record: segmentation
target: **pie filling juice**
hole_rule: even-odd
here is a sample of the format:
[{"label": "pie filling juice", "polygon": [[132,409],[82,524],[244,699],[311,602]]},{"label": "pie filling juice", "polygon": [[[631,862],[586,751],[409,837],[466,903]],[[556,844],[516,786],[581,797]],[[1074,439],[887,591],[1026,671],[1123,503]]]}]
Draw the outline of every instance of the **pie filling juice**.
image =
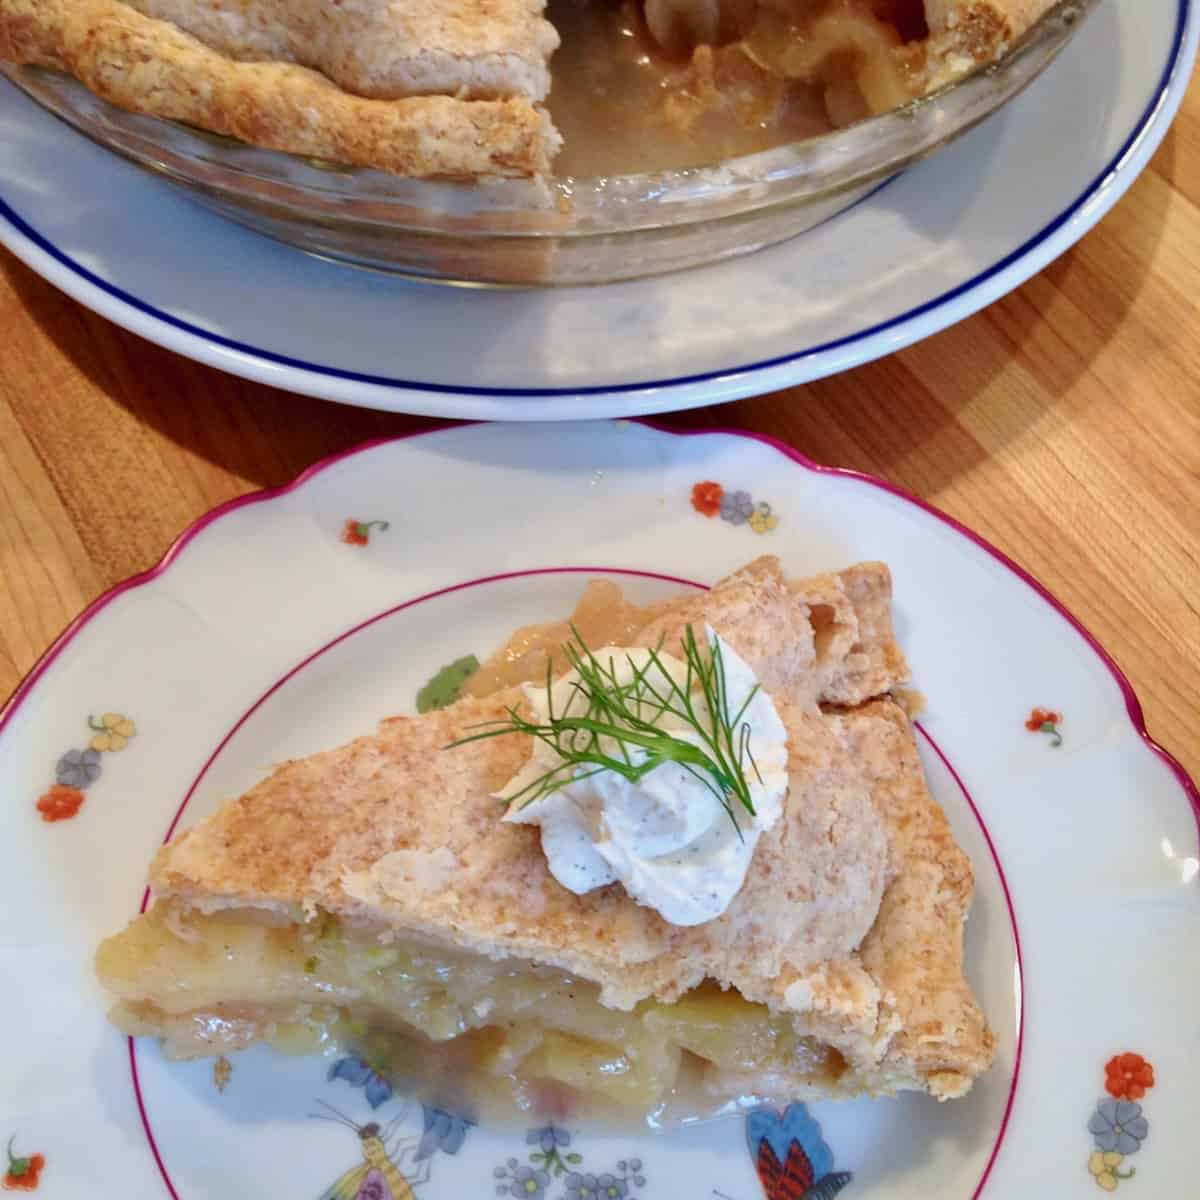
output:
[{"label": "pie filling juice", "polygon": [[[712,164],[818,135],[905,103],[920,93],[921,41],[927,33],[921,0],[724,0],[725,10],[709,30],[703,27],[704,0],[648,0],[646,8],[632,0],[550,0],[546,15],[563,39],[552,60],[552,88],[546,105],[565,142],[553,166],[558,176],[590,177],[680,169]],[[657,6],[666,16],[654,22],[662,40],[647,25]],[[692,39],[712,33],[712,43]]]},{"label": "pie filling juice", "polygon": [[244,913],[181,913],[171,904],[159,904],[143,919],[104,943],[97,956],[98,974],[111,991],[154,998],[120,1002],[112,1015],[119,1027],[134,1037],[152,1028],[169,1056],[187,1058],[233,1052],[260,1041],[289,1053],[355,1052],[399,1088],[443,1107],[495,1121],[518,1114],[579,1115],[668,1123],[714,1115],[742,1100],[793,1099],[769,1092],[772,1071],[804,1065],[816,1083],[829,1087],[847,1067],[838,1051],[796,1034],[791,1019],[706,984],[671,1005],[645,1000],[628,1013],[602,1006],[596,986],[559,969],[510,960],[494,961],[445,949],[387,942],[328,916],[301,926]]}]

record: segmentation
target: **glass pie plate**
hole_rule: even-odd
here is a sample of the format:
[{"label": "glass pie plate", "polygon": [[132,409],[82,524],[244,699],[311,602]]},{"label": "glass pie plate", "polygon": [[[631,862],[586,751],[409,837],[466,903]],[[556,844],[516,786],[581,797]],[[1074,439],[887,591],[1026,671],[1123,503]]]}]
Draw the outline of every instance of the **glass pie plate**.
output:
[{"label": "glass pie plate", "polygon": [[466,182],[416,180],[263,150],[181,124],[127,112],[98,99],[75,80],[48,69],[0,65],[5,75],[35,101],[96,142],[174,184],[217,213],[270,237],[323,257],[419,278],[465,284],[528,286],[594,284],[654,275],[746,254],[799,234],[858,202],[888,178],[947,144],[1019,93],[1054,59],[1099,0],[1061,0],[999,59],[906,106],[833,132],[706,167],[619,176]]}]

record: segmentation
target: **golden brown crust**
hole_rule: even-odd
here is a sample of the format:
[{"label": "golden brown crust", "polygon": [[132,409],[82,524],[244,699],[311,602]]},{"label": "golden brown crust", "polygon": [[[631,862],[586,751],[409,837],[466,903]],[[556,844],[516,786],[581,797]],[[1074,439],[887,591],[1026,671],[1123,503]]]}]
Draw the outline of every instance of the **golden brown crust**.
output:
[{"label": "golden brown crust", "polygon": [[930,1080],[933,1093],[943,1099],[962,1094],[991,1061],[994,1040],[964,978],[962,932],[972,898],[974,882],[970,862],[954,840],[944,813],[928,794],[910,722],[901,707],[888,699],[830,718],[843,734],[850,753],[868,780],[888,827],[895,874],[884,895],[876,921],[860,948],[861,961],[881,990],[880,1023],[896,1025],[881,1068],[909,1069]]},{"label": "golden brown crust", "polygon": [[975,67],[995,59],[1054,7],[1058,0],[924,0],[929,33],[929,87],[939,86]]},{"label": "golden brown crust", "polygon": [[856,704],[902,685],[909,677],[909,668],[895,640],[891,619],[891,574],[884,563],[859,563],[841,572],[788,581],[776,556],[762,556],[719,582],[710,593],[685,597],[664,608],[636,637],[637,644],[676,643],[687,623],[698,624],[706,617],[719,620],[722,634],[754,668],[765,690],[794,704]]},{"label": "golden brown crust", "polygon": [[346,92],[380,100],[416,95],[445,95],[463,99],[497,99],[520,96],[537,102],[549,92],[548,58],[558,44],[558,36],[542,15],[543,0],[356,0],[346,4],[325,0],[123,0],[146,17],[166,21],[227,57],[241,61],[290,62],[317,70]]},{"label": "golden brown crust", "polygon": [[0,0],[0,58],[67,69],[102,98],[127,109],[198,125],[262,147],[417,176],[529,175],[545,172],[559,140],[546,114],[526,99],[464,101],[448,96],[424,96],[393,100],[368,99],[346,93],[312,69],[285,63],[245,63],[226,58],[168,23],[148,18],[118,0]]},{"label": "golden brown crust", "polygon": [[806,605],[814,631],[817,665],[821,680],[818,698],[822,704],[852,706],[893,690],[909,681],[909,667],[895,639],[891,617],[892,583],[889,567],[880,562],[864,562],[833,575],[820,576],[790,584],[793,593]]}]

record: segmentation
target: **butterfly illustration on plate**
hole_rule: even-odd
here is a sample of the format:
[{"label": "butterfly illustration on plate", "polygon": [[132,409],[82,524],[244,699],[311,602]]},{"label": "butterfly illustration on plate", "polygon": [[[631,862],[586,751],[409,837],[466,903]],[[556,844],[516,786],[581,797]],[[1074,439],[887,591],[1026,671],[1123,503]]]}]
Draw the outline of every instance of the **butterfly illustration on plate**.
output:
[{"label": "butterfly illustration on plate", "polygon": [[320,1200],[415,1200],[414,1188],[427,1180],[429,1172],[429,1161],[425,1160],[418,1169],[421,1176],[406,1177],[399,1165],[415,1144],[416,1139],[396,1139],[396,1130],[406,1114],[402,1111],[385,1128],[375,1122],[359,1125],[328,1103],[317,1100],[327,1113],[309,1115],[344,1125],[357,1135],[361,1144],[362,1161],[346,1172],[321,1194]]},{"label": "butterfly illustration on plate", "polygon": [[748,1114],[746,1122],[747,1142],[766,1200],[833,1200],[852,1179],[852,1172],[833,1170],[833,1153],[821,1136],[820,1126],[809,1114],[803,1104],[791,1104],[782,1114],[768,1107],[757,1108]]}]

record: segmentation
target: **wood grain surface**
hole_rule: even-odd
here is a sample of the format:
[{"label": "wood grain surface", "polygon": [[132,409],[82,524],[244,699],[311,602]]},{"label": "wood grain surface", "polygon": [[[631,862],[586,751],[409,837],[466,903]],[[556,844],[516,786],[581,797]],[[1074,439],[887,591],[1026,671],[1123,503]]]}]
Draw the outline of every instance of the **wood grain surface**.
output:
[{"label": "wood grain surface", "polygon": [[[820,462],[856,468],[892,480],[971,526],[1043,581],[1100,638],[1136,687],[1152,734],[1200,779],[1200,85],[1194,80],[1182,112],[1152,164],[1122,202],[1080,244],[1015,293],[965,323],[885,360],[803,388],[667,418],[675,427],[729,426],[774,434]],[[313,461],[366,439],[426,427],[429,421],[326,404],[235,379],[151,345],[83,309],[0,250],[0,697],[8,694],[68,621],[101,590],[153,564],[185,525],[214,505],[246,491],[285,483]]]}]

